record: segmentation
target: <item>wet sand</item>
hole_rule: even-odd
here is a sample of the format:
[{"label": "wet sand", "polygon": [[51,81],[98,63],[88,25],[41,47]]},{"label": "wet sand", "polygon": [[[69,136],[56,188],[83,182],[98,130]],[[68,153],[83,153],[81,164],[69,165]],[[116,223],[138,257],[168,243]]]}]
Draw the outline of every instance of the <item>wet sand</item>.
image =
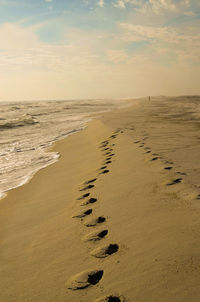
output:
[{"label": "wet sand", "polygon": [[60,161],[38,172],[28,184],[13,190],[0,203],[0,240],[1,244],[0,265],[0,300],[6,302],[89,302],[102,301],[153,302],[158,301],[167,302],[200,301],[200,201],[199,174],[200,168],[198,160],[200,152],[199,135],[199,113],[188,108],[188,100],[178,100],[175,105],[173,99],[155,98],[150,101],[142,100],[131,107],[103,114],[93,121],[84,130],[56,143],[53,149],[61,154]]}]

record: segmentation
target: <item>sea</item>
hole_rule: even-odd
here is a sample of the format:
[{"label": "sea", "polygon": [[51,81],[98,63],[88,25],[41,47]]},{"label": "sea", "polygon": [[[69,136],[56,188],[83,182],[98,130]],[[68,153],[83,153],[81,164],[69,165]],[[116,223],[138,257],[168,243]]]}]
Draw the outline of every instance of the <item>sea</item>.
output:
[{"label": "sea", "polygon": [[59,154],[55,152],[51,152],[47,150],[53,143],[76,132],[81,130],[86,126],[87,122],[94,118],[95,114],[121,108],[129,105],[128,100],[68,100],[66,101],[40,101],[0,102],[0,198],[4,197],[5,193],[11,189],[15,188],[24,184],[40,169],[45,167],[55,162],[59,159]]}]

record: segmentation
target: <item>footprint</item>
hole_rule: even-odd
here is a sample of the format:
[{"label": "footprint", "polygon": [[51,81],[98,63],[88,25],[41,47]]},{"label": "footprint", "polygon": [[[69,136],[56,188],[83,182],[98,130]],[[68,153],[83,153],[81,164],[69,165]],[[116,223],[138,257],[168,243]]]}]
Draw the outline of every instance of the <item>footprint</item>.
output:
[{"label": "footprint", "polygon": [[111,295],[104,297],[97,300],[94,302],[125,302],[125,298],[124,297],[120,295],[121,296],[117,295]]},{"label": "footprint", "polygon": [[174,167],[169,166],[164,168],[166,170],[170,170]]},{"label": "footprint", "polygon": [[81,206],[88,205],[86,204],[91,204],[97,202],[97,199],[95,198],[91,198],[87,201],[82,203]]},{"label": "footprint", "polygon": [[105,170],[100,174],[105,174],[109,172],[109,170]]},{"label": "footprint", "polygon": [[102,143],[101,142],[100,148],[105,148],[108,144],[110,142],[106,141]]},{"label": "footprint", "polygon": [[111,151],[107,152],[106,151],[105,155],[110,155]]},{"label": "footprint", "polygon": [[102,142],[101,145],[110,143],[106,140]]},{"label": "footprint", "polygon": [[177,174],[182,175],[188,175],[184,172],[176,172]]},{"label": "footprint", "polygon": [[174,163],[171,161],[165,161],[166,164],[168,164],[172,165]]},{"label": "footprint", "polygon": [[103,170],[107,168],[107,166],[104,166],[99,169],[102,170]]},{"label": "footprint", "polygon": [[111,161],[106,161],[105,164],[109,164],[113,162]]},{"label": "footprint", "polygon": [[113,139],[117,137],[117,135],[115,134],[109,137],[112,139]]},{"label": "footprint", "polygon": [[146,150],[150,150],[150,148],[148,147],[143,148]]},{"label": "footprint", "polygon": [[100,247],[96,249],[91,252],[91,255],[97,258],[104,258],[115,253],[119,250],[119,248],[118,244],[110,244],[102,247]]},{"label": "footprint", "polygon": [[82,218],[91,214],[93,210],[91,209],[89,209],[80,214],[72,217],[73,218]]},{"label": "footprint", "polygon": [[92,179],[88,181],[87,181],[83,184],[89,184],[94,182],[98,179],[97,178],[93,178],[95,179]]},{"label": "footprint", "polygon": [[89,196],[90,194],[91,193],[87,193],[83,195],[76,200],[80,200],[85,198]]},{"label": "footprint", "polygon": [[141,142],[139,140],[134,142],[136,144]]},{"label": "footprint", "polygon": [[102,150],[105,151],[109,150],[109,147],[105,148]]},{"label": "footprint", "polygon": [[116,154],[110,154],[106,157],[106,161],[107,160],[113,159],[111,158]]},{"label": "footprint", "polygon": [[154,157],[150,160],[153,161],[158,160],[158,157]]},{"label": "footprint", "polygon": [[[108,146],[108,144],[103,144],[105,145],[101,145],[100,148],[100,149],[104,148]],[[102,151],[103,151],[103,150],[102,149]]]},{"label": "footprint", "polygon": [[95,186],[93,185],[89,185],[85,187],[84,188],[79,190],[80,191],[84,191],[90,189],[91,189]]},{"label": "footprint", "polygon": [[73,277],[68,281],[67,288],[73,290],[77,290],[84,289],[90,286],[95,285],[100,281],[103,275],[103,270],[88,270],[90,271],[85,271],[78,274]]},{"label": "footprint", "polygon": [[150,151],[148,151],[144,153],[146,153],[147,154],[152,152]]},{"label": "footprint", "polygon": [[99,232],[98,230],[98,232],[94,232],[89,234],[84,237],[84,241],[98,241],[102,239],[106,236],[107,236],[108,232],[108,230],[106,229]]},{"label": "footprint", "polygon": [[85,223],[85,226],[89,227],[96,226],[98,224],[102,223],[106,221],[106,218],[102,216],[98,216],[100,217],[93,219],[90,221]]},{"label": "footprint", "polygon": [[178,178],[172,181],[173,182],[166,184],[169,186],[180,183],[182,180],[182,178]]}]

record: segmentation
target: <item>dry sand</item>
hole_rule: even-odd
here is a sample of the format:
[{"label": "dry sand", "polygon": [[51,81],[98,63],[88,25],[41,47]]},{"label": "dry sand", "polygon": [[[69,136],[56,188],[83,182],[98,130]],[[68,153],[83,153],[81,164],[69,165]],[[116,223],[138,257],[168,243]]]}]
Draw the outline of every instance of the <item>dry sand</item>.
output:
[{"label": "dry sand", "polygon": [[[183,114],[184,108],[177,103],[175,117],[173,100],[156,98],[150,101],[144,100],[137,103],[132,107],[103,114],[97,120],[90,122],[87,128],[57,143],[53,148],[62,155],[58,162],[38,172],[28,184],[13,190],[0,203],[0,302],[93,302],[98,301],[157,302],[200,302],[200,225],[199,174],[199,126],[197,120],[192,122],[190,115]],[[80,199],[83,195],[90,192],[90,196]],[[92,203],[86,204],[92,198]]]}]

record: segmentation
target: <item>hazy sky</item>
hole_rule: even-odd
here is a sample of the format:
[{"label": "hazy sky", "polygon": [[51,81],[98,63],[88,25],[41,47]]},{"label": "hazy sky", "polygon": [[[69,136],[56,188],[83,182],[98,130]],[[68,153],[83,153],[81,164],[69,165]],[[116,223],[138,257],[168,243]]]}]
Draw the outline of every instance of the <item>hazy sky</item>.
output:
[{"label": "hazy sky", "polygon": [[168,94],[169,95],[200,94],[200,0],[0,0],[0,100],[95,98],[118,98],[136,96]]}]

